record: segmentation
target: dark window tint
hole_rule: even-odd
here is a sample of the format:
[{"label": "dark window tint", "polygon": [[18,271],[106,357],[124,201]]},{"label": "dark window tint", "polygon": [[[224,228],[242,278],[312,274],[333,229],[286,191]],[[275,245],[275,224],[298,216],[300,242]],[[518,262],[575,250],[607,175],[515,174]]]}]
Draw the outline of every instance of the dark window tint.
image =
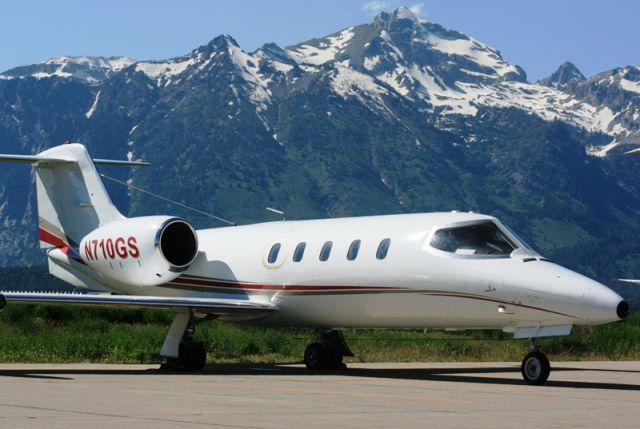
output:
[{"label": "dark window tint", "polygon": [[268,255],[268,263],[272,264],[276,262],[281,247],[281,243],[275,243],[271,248]]},{"label": "dark window tint", "polygon": [[361,240],[357,239],[359,240],[354,240],[351,244],[348,250],[347,257],[348,260],[351,261],[355,260],[358,254],[359,248],[360,248]]},{"label": "dark window tint", "polygon": [[448,252],[465,255],[491,255],[508,256],[516,247],[507,239],[493,222],[484,222],[481,223],[458,227],[442,229],[437,231],[434,235],[430,243],[434,248]]},{"label": "dark window tint", "polygon": [[306,246],[306,242],[300,242],[296,247],[293,256],[293,261],[296,262],[300,262],[304,254],[304,253]]},{"label": "dark window tint", "polygon": [[325,261],[329,258],[333,243],[332,241],[326,241],[322,247],[319,258],[321,261]]},{"label": "dark window tint", "polygon": [[376,259],[380,260],[384,259],[387,255],[390,245],[390,239],[388,238],[384,238],[380,243],[377,250],[376,255]]}]

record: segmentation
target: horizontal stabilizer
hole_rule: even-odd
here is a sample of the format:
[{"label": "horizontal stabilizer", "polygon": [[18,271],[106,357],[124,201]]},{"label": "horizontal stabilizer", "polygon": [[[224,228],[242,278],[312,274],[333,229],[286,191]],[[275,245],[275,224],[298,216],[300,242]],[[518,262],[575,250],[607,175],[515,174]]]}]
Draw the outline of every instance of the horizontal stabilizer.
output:
[{"label": "horizontal stabilizer", "polygon": [[[46,156],[34,155],[18,155],[0,154],[0,162],[21,163],[36,164],[40,166],[53,165],[60,165],[77,163],[77,160],[68,160],[60,158],[54,158]],[[142,166],[149,166],[150,163],[143,161],[116,160],[102,159],[94,159],[92,160],[95,165],[112,166],[129,166],[133,167]]]},{"label": "horizontal stabilizer", "polygon": [[98,165],[115,166],[148,166],[151,164],[145,161],[129,161],[119,160],[97,159],[93,159],[94,164]]},{"label": "horizontal stabilizer", "polygon": [[270,313],[277,309],[273,305],[253,302],[245,300],[180,297],[171,297],[127,295],[78,294],[70,293],[39,293],[17,292],[1,292],[0,297],[0,302],[6,301],[7,304],[16,303],[41,304],[73,304],[83,306],[104,306],[138,308],[146,308],[166,310],[191,309],[203,313],[224,316],[246,316]]},{"label": "horizontal stabilizer", "polygon": [[20,163],[39,164],[37,165],[46,164],[52,165],[59,164],[71,164],[78,162],[75,160],[69,160],[58,158],[54,158],[45,156],[33,155],[16,155],[0,154],[0,162]]}]

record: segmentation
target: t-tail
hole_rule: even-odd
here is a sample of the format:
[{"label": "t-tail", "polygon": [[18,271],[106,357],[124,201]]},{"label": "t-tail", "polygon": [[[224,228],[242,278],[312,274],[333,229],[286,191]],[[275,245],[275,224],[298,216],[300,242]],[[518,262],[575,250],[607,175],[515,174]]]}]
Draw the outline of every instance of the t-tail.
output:
[{"label": "t-tail", "polygon": [[235,299],[181,295],[173,293],[172,289],[156,288],[174,280],[190,267],[198,254],[198,242],[196,232],[186,221],[170,216],[151,216],[127,218],[119,212],[108,194],[96,165],[148,165],[143,162],[135,162],[92,159],[81,144],[65,144],[34,155],[0,155],[0,162],[28,163],[35,166],[40,244],[46,249],[50,273],[66,282],[78,287],[107,292],[120,292],[120,294],[97,294],[39,293],[15,291],[0,291],[0,310],[8,303],[64,304],[158,309],[178,312],[160,352],[173,367],[201,369],[207,361],[204,348],[194,348],[192,340],[182,341],[187,329],[193,329],[194,313],[207,315],[245,318],[250,317],[261,317],[276,310],[274,304]]},{"label": "t-tail", "polygon": [[96,165],[113,165],[132,166],[149,165],[141,161],[124,161],[92,159],[84,146],[76,143],[69,143],[46,150],[36,155],[0,155],[0,162],[27,163],[35,166],[38,214],[38,230],[41,247],[47,249],[50,274],[76,286],[100,290],[131,291],[135,288],[162,284],[176,277],[192,263],[197,253],[197,236],[192,227],[183,220],[170,216],[155,216],[127,218],[116,208],[105,187]]}]

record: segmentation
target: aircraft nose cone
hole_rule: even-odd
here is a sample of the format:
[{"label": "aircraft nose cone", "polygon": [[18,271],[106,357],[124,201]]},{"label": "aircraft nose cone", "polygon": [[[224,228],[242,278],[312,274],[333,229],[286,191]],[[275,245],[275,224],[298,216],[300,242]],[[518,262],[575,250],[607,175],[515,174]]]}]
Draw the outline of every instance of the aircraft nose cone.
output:
[{"label": "aircraft nose cone", "polygon": [[624,319],[628,316],[629,312],[629,306],[627,302],[625,301],[621,301],[618,305],[616,310],[617,314],[620,319]]},{"label": "aircraft nose cone", "polygon": [[617,294],[605,286],[598,283],[595,283],[587,288],[583,296],[583,306],[586,317],[593,325],[598,324],[611,322],[623,319],[629,314],[629,305]]}]

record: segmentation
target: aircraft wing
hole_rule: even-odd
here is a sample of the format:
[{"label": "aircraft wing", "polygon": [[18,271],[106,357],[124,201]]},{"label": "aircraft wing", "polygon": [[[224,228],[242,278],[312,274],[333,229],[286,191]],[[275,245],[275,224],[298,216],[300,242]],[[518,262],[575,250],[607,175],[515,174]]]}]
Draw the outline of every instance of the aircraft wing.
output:
[{"label": "aircraft wing", "polygon": [[640,285],[640,279],[617,279],[618,281],[627,283],[636,284]]},{"label": "aircraft wing", "polygon": [[84,294],[64,293],[1,292],[0,297],[0,310],[8,303],[51,304],[70,304],[84,306],[105,306],[131,308],[143,308],[169,310],[190,309],[201,313],[224,316],[249,316],[266,314],[278,309],[274,305],[234,299],[224,299],[181,297],[146,296],[128,295]]}]

